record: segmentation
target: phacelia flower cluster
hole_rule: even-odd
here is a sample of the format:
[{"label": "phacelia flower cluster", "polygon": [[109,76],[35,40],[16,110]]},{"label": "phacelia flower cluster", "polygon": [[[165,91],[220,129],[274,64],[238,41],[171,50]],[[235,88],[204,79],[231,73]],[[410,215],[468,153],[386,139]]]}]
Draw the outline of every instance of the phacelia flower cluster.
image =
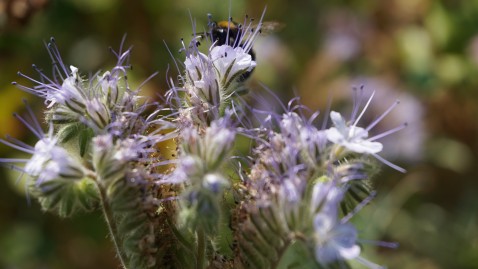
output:
[{"label": "phacelia flower cluster", "polygon": [[[208,33],[195,35],[187,47],[183,42],[184,60],[178,81],[171,80],[171,87],[161,104],[144,98],[138,89],[131,89],[128,80],[130,49],[116,53],[117,63],[111,70],[86,78],[78,68],[64,64],[53,39],[47,46],[53,62],[52,76],[48,75],[35,66],[39,79],[18,73],[32,82],[33,86],[17,85],[21,89],[44,99],[46,121],[49,127],[47,134],[28,107],[29,118],[17,116],[36,136],[39,141],[32,146],[10,137],[0,142],[30,155],[24,159],[5,158],[0,161],[28,175],[29,187],[44,209],[66,217],[78,211],[102,210],[121,265],[125,268],[273,268],[293,266],[303,268],[346,268],[347,261],[356,260],[371,268],[381,268],[362,258],[357,229],[349,219],[374,197],[371,180],[380,162],[400,171],[405,171],[379,155],[385,148],[379,139],[402,129],[405,124],[381,134],[370,136],[373,128],[397,105],[398,101],[369,125],[362,125],[362,118],[373,99],[373,93],[363,105],[363,89],[356,90],[354,107],[350,119],[335,111],[305,116],[300,104],[281,113],[267,112],[268,116],[255,125],[245,117],[255,111],[241,97],[249,92],[248,79],[257,64],[252,47],[261,27],[262,17],[257,27],[247,18],[243,25],[232,21],[214,22],[210,16]],[[307,255],[282,259],[288,248],[304,249]],[[205,38],[210,41],[210,46],[200,47],[198,42]],[[324,122],[316,124],[319,115]]]}]

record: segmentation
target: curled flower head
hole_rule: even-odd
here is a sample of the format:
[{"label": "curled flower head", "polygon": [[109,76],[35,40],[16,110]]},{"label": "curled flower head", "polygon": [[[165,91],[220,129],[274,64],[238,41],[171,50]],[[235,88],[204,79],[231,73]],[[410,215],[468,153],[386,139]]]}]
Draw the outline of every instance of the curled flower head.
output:
[{"label": "curled flower head", "polygon": [[136,165],[141,167],[150,166],[161,163],[162,155],[158,154],[158,149],[154,146],[158,143],[171,139],[170,135],[148,135],[150,136],[137,135],[122,139],[114,137],[111,133],[94,137],[92,143],[92,162],[95,168],[95,169],[102,178],[114,178],[114,174],[119,176],[130,168],[127,164]]},{"label": "curled flower head", "polygon": [[184,63],[186,70],[186,78],[190,85],[196,88],[199,91],[194,91],[194,88],[190,90],[191,94],[195,94],[198,98],[202,98],[209,103],[216,104],[220,100],[216,99],[220,97],[220,87],[218,79],[211,60],[208,56],[198,51],[195,52],[188,54]]},{"label": "curled flower head", "polygon": [[83,178],[84,174],[84,169],[80,162],[76,161],[64,148],[58,146],[56,138],[44,137],[36,143],[32,157],[25,165],[25,172],[36,180],[39,185],[45,182],[56,179],[75,179],[77,180]]},{"label": "curled flower head", "polygon": [[103,130],[109,124],[111,119],[110,112],[106,104],[96,98],[84,102],[86,103],[86,112],[87,118],[84,120],[96,130]]},{"label": "curled flower head", "polygon": [[60,88],[57,89],[54,87],[47,91],[46,99],[45,102],[49,103],[48,107],[52,107],[56,103],[67,106],[69,108],[73,111],[80,113],[84,112],[85,106],[85,102],[87,99],[85,92],[83,88],[81,79],[78,73],[78,67],[70,66],[71,73],[63,82]]},{"label": "curled flower head", "polygon": [[24,118],[16,114],[15,115],[21,122],[37,136],[38,140],[34,146],[28,145],[8,136],[6,140],[0,139],[1,143],[31,155],[29,159],[0,159],[0,163],[9,163],[13,165],[15,163],[25,163],[24,167],[13,166],[18,170],[24,172],[33,179],[37,186],[41,186],[44,183],[56,180],[79,180],[83,178],[86,170],[78,159],[59,144],[58,138],[54,136],[54,130],[53,125],[50,125],[50,131],[46,134],[44,133],[30,108],[27,106],[30,118],[30,122]]},{"label": "curled flower head", "polygon": [[256,161],[251,171],[251,180],[255,185],[259,189],[269,190],[261,193],[279,192],[283,198],[290,202],[297,202],[301,201],[306,186],[312,176],[322,169],[323,161],[320,155],[327,141],[321,131],[311,124],[301,116],[295,112],[288,112],[278,117],[279,131],[270,130],[265,140],[261,139],[258,140],[258,146],[253,150],[257,157]]},{"label": "curled flower head", "polygon": [[44,98],[47,105],[46,119],[58,125],[82,123],[93,130],[95,134],[103,134],[107,132],[123,133],[123,137],[136,132],[143,132],[151,127],[149,125],[154,119],[143,120],[148,116],[143,113],[154,106],[159,110],[163,108],[154,103],[140,102],[139,91],[130,89],[126,78],[129,67],[127,63],[131,50],[113,52],[117,57],[117,64],[110,70],[105,72],[101,75],[93,76],[87,79],[82,79],[79,69],[73,66],[67,68],[62,59],[53,38],[48,45],[48,49],[55,66],[52,78],[50,78],[38,68],[34,67],[42,79],[34,79],[20,73],[19,74],[37,85],[30,87],[17,85],[20,89]]},{"label": "curled flower head", "polygon": [[219,119],[211,123],[211,126],[203,130],[198,130],[193,127],[185,129],[181,131],[181,151],[178,161],[178,165],[174,172],[169,177],[168,181],[179,183],[187,180],[192,182],[199,181],[203,182],[206,174],[221,170],[222,166],[228,158],[231,151],[236,134],[235,130],[231,127],[230,116]]}]

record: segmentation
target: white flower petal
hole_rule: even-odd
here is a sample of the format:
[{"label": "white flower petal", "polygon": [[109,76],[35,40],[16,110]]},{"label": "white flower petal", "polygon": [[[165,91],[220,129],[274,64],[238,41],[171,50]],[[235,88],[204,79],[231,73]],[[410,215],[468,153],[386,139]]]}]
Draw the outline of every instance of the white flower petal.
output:
[{"label": "white flower petal", "polygon": [[330,114],[331,119],[334,125],[341,133],[345,133],[345,130],[348,130],[346,123],[344,119],[341,115],[341,114],[335,111],[331,111]]},{"label": "white flower petal", "polygon": [[227,83],[233,77],[235,77],[247,71],[251,71],[255,67],[256,63],[252,59],[251,55],[244,51],[244,49],[240,47],[233,47],[226,45],[216,46],[212,49],[210,54],[214,65],[218,73],[220,80]]},{"label": "white flower petal", "polygon": [[356,126],[347,127],[344,119],[338,112],[332,111],[330,115],[335,127],[332,127],[326,130],[325,131],[327,139],[331,142],[342,146],[353,152],[369,154],[374,154],[380,152],[383,148],[382,144],[378,142],[374,142],[366,140],[368,137],[368,132],[363,128]]},{"label": "white flower petal", "polygon": [[353,143],[348,143],[344,145],[350,150],[359,153],[363,153],[374,154],[379,152],[383,149],[383,145],[382,144],[378,142],[374,142],[363,140],[361,141],[357,141]]}]

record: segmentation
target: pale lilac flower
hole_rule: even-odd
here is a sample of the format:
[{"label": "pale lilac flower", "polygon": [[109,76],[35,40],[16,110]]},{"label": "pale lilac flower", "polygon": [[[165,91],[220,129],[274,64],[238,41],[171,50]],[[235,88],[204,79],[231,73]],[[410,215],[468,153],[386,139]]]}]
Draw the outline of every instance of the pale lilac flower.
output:
[{"label": "pale lilac flower", "polygon": [[25,163],[24,167],[11,166],[14,168],[25,173],[33,178],[37,185],[53,180],[59,179],[72,180],[78,180],[84,178],[86,170],[80,162],[65,149],[58,144],[58,139],[53,134],[53,127],[51,124],[48,134],[44,134],[38,122],[34,117],[33,113],[27,105],[30,116],[32,122],[30,123],[20,116],[14,115],[29,129],[37,136],[39,140],[33,147],[8,136],[6,140],[0,139],[1,144],[2,143],[32,156],[26,159],[11,159],[13,158],[0,159],[0,163],[9,163],[13,165],[15,163]]},{"label": "pale lilac flower", "polygon": [[193,39],[193,43],[186,51],[186,59],[184,63],[186,71],[183,88],[174,88],[170,90],[169,95],[173,97],[174,91],[182,90],[187,92],[186,104],[184,101],[178,102],[181,106],[178,110],[187,110],[188,113],[181,113],[197,123],[208,121],[204,116],[205,114],[211,120],[218,119],[223,112],[221,111],[232,102],[231,98],[235,97],[244,85],[238,82],[240,76],[254,68],[255,64],[250,55],[241,47],[233,47],[226,45],[218,46],[212,45],[208,55],[199,52]]},{"label": "pale lilac flower", "polygon": [[49,102],[48,108],[50,108],[56,103],[62,104],[68,107],[74,111],[80,113],[84,110],[85,106],[85,102],[87,98],[85,94],[85,91],[82,86],[82,81],[78,73],[78,68],[70,65],[71,75],[66,78],[63,82],[60,88],[48,94],[46,101]]},{"label": "pale lilac flower", "polygon": [[184,62],[186,72],[187,76],[193,83],[202,79],[204,70],[210,68],[208,59],[207,55],[198,51],[195,53],[189,53],[186,58]]},{"label": "pale lilac flower", "polygon": [[122,140],[118,140],[116,148],[113,157],[116,160],[121,163],[125,163],[133,160],[137,160],[140,156],[146,154],[149,146],[154,145],[154,140],[150,137],[142,137],[135,137],[137,139],[129,138]]},{"label": "pale lilac flower", "polygon": [[82,81],[77,68],[73,66],[68,67],[64,64],[59,51],[53,38],[50,41],[47,45],[47,49],[54,64],[52,77],[50,78],[39,68],[33,64],[33,67],[40,77],[38,80],[27,76],[19,72],[18,74],[36,84],[35,86],[30,87],[19,85],[15,82],[12,83],[22,90],[38,96],[44,98],[48,108],[53,108],[56,104],[60,104],[68,106],[77,113],[81,113],[84,108],[84,101],[87,97],[87,96],[82,87]]},{"label": "pale lilac flower", "polygon": [[357,213],[358,210],[370,201],[370,197],[357,206],[353,211],[343,218],[339,220],[339,207],[344,198],[346,188],[337,186],[335,181],[317,181],[313,187],[310,211],[313,217],[313,234],[314,254],[317,262],[326,266],[331,263],[349,260],[355,260],[373,269],[384,268],[360,257],[361,249],[358,243],[359,242],[357,229],[350,223],[347,222],[353,214]]},{"label": "pale lilac flower", "polygon": [[252,60],[252,56],[248,53],[241,47],[232,47],[228,45],[222,45],[213,47],[210,53],[210,57],[218,74],[219,81],[223,87],[227,88],[230,83],[246,72],[251,71],[255,68],[256,62]]},{"label": "pale lilac flower", "polygon": [[380,152],[384,146],[380,143],[367,140],[368,136],[368,132],[363,128],[354,125],[350,126],[347,126],[346,122],[343,118],[338,112],[332,111],[330,115],[335,127],[331,127],[325,131],[327,139],[333,143],[340,145],[346,148],[351,151],[358,153],[373,154]]},{"label": "pale lilac flower", "polygon": [[[165,140],[172,139],[168,136],[156,135],[143,136],[137,135],[122,139],[114,137],[112,134],[108,133],[109,134],[95,136],[92,141],[92,161],[97,171],[106,171],[112,174],[113,172],[124,171],[124,170],[130,162],[139,163],[144,166],[147,165],[159,165],[164,163],[159,159],[160,157],[150,157],[156,154],[157,156],[157,149],[153,145]],[[103,172],[104,175],[107,172]]]},{"label": "pale lilac flower", "polygon": [[315,257],[318,262],[322,264],[326,264],[337,261],[348,260],[358,258],[360,254],[360,248],[357,243],[357,232],[354,226],[348,223],[341,223],[335,218],[327,214],[319,213],[314,217],[315,243],[316,241],[315,250]]},{"label": "pale lilac flower", "polygon": [[158,112],[149,115],[144,112],[153,107],[157,112],[164,108],[155,103],[141,102],[143,97],[139,96],[139,89],[134,91],[130,89],[127,80],[127,70],[131,67],[127,64],[131,50],[116,52],[112,51],[117,58],[117,64],[110,70],[105,72],[101,75],[95,75],[83,80],[77,67],[71,66],[67,68],[63,62],[53,38],[47,47],[54,64],[52,78],[50,78],[39,69],[35,68],[42,79],[37,80],[18,73],[32,82],[36,85],[32,87],[16,85],[21,89],[44,98],[47,105],[47,120],[58,125],[76,123],[80,122],[93,130],[95,134],[103,134],[108,132],[124,138],[133,133],[144,134],[147,130],[151,132],[151,125],[159,126],[165,123],[171,128],[172,123],[165,121],[160,122],[162,117],[154,118]]},{"label": "pale lilac flower", "polygon": [[[239,96],[248,91],[244,83],[246,76],[255,68],[256,63],[253,59],[251,48],[254,40],[260,31],[260,21],[258,27],[253,27],[251,21],[248,24],[238,30],[237,38],[231,45],[226,42],[220,43],[216,40],[210,40],[212,36],[206,35],[211,42],[207,53],[199,52],[200,35],[195,35],[187,47],[183,42],[183,50],[186,55],[184,63],[185,71],[179,87],[173,85],[167,94],[167,99],[172,108],[176,109],[180,118],[178,122],[186,125],[190,124],[205,125],[223,116],[226,109],[242,110],[243,105]],[[215,24],[210,20],[210,28]],[[196,32],[195,25],[193,25],[193,32]],[[183,71],[178,68],[179,73]]]},{"label": "pale lilac flower", "polygon": [[338,218],[338,205],[342,200],[344,196],[345,192],[345,188],[337,186],[337,182],[332,181],[334,180],[329,180],[319,181],[322,179],[318,178],[319,182],[316,182],[313,187],[312,193],[312,197],[310,205],[310,209],[313,214],[320,212],[329,216],[332,218]]},{"label": "pale lilac flower", "polygon": [[295,112],[288,112],[276,117],[279,127],[279,131],[268,130],[265,139],[262,138],[258,139],[258,146],[252,150],[256,159],[251,171],[251,181],[256,187],[266,200],[271,193],[277,193],[283,199],[289,203],[299,203],[303,197],[304,191],[307,184],[318,171],[322,168],[324,159],[319,155],[323,151],[327,141],[324,134],[301,116]]},{"label": "pale lilac flower", "polygon": [[[321,128],[314,125],[318,112],[306,119],[305,108],[293,99],[282,115],[270,113],[258,128],[247,128],[249,118],[242,119],[241,93],[247,91],[244,81],[256,66],[251,48],[261,26],[255,28],[249,23],[238,27],[237,41],[226,37],[223,45],[214,40],[206,53],[199,52],[196,36],[187,49],[179,87],[173,86],[166,98],[172,108],[166,109],[156,103],[140,103],[139,90],[130,90],[127,80],[129,50],[115,54],[118,59],[117,65],[105,73],[82,79],[77,67],[64,65],[53,41],[49,46],[49,52],[55,64],[52,79],[39,70],[40,80],[30,79],[36,86],[19,88],[45,98],[48,110],[46,114],[51,127],[49,134],[43,134],[37,122],[28,126],[40,139],[33,147],[11,138],[0,142],[32,155],[31,159],[0,159],[4,163],[24,163],[24,167],[14,167],[32,176],[40,184],[59,179],[63,181],[87,178],[73,190],[78,194],[92,182],[98,192],[123,267],[127,267],[123,260],[133,263],[127,268],[139,268],[136,263],[162,267],[155,262],[174,262],[177,241],[196,251],[195,263],[202,267],[209,265],[221,267],[222,261],[212,259],[230,251],[238,256],[225,257],[224,263],[244,262],[242,266],[280,264],[286,245],[302,239],[305,247],[322,267],[344,264],[351,259],[375,268],[361,257],[357,229],[348,221],[355,211],[347,211],[346,196],[352,192],[355,183],[362,184],[374,173],[368,154],[383,161],[377,154],[383,150],[382,144],[375,141],[399,128],[369,138],[369,132],[391,109],[363,129],[358,124],[372,98],[367,103],[360,115],[356,117],[359,105],[355,106],[349,123],[336,111],[329,113],[334,125],[326,130],[326,120]],[[251,138],[252,155],[231,157],[238,133]],[[222,236],[229,216],[231,221],[230,233],[239,244],[223,251],[215,246],[227,248]],[[227,164],[236,159],[240,160],[240,172],[230,177]],[[246,177],[242,175],[242,164],[249,164],[250,172]],[[347,215],[340,220],[339,208]],[[232,185],[237,176],[244,181]],[[239,129],[235,120],[244,124]],[[361,184],[356,189],[366,189]],[[159,257],[168,259],[155,261]]]},{"label": "pale lilac flower", "polygon": [[83,178],[85,174],[84,170],[79,161],[75,160],[65,149],[57,145],[57,140],[46,137],[38,141],[35,147],[35,151],[30,160],[25,164],[25,172],[35,179],[39,185],[45,182],[56,179],[67,179],[78,180]]},{"label": "pale lilac flower", "polygon": [[186,71],[186,77],[191,84],[198,90],[190,89],[190,92],[193,98],[194,97],[202,99],[213,105],[217,105],[221,98],[219,79],[218,78],[211,59],[206,55],[198,51],[188,54],[184,63]]},{"label": "pale lilac flower", "polygon": [[371,155],[383,163],[400,172],[404,172],[406,170],[388,161],[379,155],[377,154],[382,151],[383,147],[382,143],[375,141],[377,140],[399,131],[406,127],[408,124],[404,123],[394,128],[369,138],[369,131],[372,129],[392,111],[400,102],[397,100],[385,111],[373,121],[364,128],[356,126],[364,114],[371,102],[375,94],[375,91],[371,94],[359,115],[357,116],[363,97],[363,88],[359,88],[361,93],[357,94],[357,89],[354,88],[354,105],[350,123],[346,122],[340,113],[333,111],[329,114],[334,125],[325,131],[328,140],[336,145],[344,148],[351,152],[368,155]]},{"label": "pale lilac flower", "polygon": [[386,269],[384,267],[369,261],[366,259],[360,256],[361,250],[360,246],[358,244],[358,233],[356,228],[350,223],[343,223],[323,214],[319,214],[314,218],[315,240],[315,257],[317,262],[326,266],[330,263],[339,262],[343,262],[349,260],[354,260],[357,262],[362,264],[371,269]]}]

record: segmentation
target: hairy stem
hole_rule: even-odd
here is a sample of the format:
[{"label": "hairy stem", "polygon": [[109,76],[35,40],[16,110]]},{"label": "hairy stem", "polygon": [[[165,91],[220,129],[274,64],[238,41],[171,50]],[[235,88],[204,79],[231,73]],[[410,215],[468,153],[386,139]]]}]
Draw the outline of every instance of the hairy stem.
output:
[{"label": "hairy stem", "polygon": [[197,267],[198,269],[202,269],[205,268],[206,245],[206,238],[205,233],[202,227],[199,227],[197,233],[197,238],[198,242],[197,249]]},{"label": "hairy stem", "polygon": [[126,260],[122,251],[119,245],[119,240],[117,232],[117,229],[109,202],[107,201],[107,197],[106,192],[103,187],[99,184],[97,184],[98,189],[100,194],[100,198],[102,211],[106,221],[107,226],[117,254],[118,259],[119,258],[121,265],[123,269],[127,269],[126,263],[125,262]]}]

